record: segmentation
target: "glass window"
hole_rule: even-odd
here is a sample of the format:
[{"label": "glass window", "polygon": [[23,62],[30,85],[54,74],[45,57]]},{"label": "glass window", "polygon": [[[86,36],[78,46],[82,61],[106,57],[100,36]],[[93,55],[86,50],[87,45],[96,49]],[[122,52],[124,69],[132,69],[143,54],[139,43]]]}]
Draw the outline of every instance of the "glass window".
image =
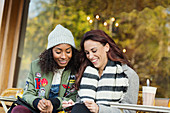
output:
[{"label": "glass window", "polygon": [[111,36],[116,42],[129,59],[140,78],[140,91],[142,86],[146,85],[146,80],[149,79],[150,81],[150,85],[158,88],[156,97],[170,97],[170,31],[170,5],[168,4],[168,0],[159,1],[147,0],[140,1],[140,4],[138,1],[130,0],[117,1],[117,0],[112,1],[108,0],[104,1],[100,0],[90,0],[80,1],[74,0],[70,1],[64,0],[31,0],[30,4],[28,20],[26,32],[26,36],[24,46],[24,51],[22,57],[21,65],[19,74],[17,87],[24,87],[25,82],[29,69],[31,61],[37,59],[40,53],[46,49],[48,35],[53,28],[58,24],[61,24],[71,30],[76,40],[77,49],[79,45],[81,38],[85,32],[91,29],[99,29],[103,30]]}]

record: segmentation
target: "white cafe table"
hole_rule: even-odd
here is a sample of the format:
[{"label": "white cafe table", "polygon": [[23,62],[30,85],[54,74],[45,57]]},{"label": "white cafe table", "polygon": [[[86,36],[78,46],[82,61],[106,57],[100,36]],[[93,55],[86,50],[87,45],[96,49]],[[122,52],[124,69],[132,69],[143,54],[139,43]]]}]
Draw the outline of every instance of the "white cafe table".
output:
[{"label": "white cafe table", "polygon": [[[170,108],[169,107],[155,106],[140,105],[133,104],[129,104],[115,103],[111,103],[111,105],[120,109],[124,109],[131,110],[139,111],[152,112],[161,112],[170,113]],[[1,103],[5,101],[9,102],[13,102],[16,101],[16,98],[2,97],[0,95],[0,99]],[[6,105],[5,106],[6,108]]]},{"label": "white cafe table", "polygon": [[121,103],[123,104],[119,103],[111,103],[111,105],[120,109],[134,110],[138,111],[153,112],[163,112],[170,113],[170,108],[169,107],[155,106],[142,105],[130,104],[125,104]]},{"label": "white cafe table", "polygon": [[6,104],[5,106],[5,101],[8,102],[13,102],[17,100],[16,98],[8,97],[4,97],[0,96],[0,102],[1,102],[4,109],[6,113],[7,113],[8,110]]}]

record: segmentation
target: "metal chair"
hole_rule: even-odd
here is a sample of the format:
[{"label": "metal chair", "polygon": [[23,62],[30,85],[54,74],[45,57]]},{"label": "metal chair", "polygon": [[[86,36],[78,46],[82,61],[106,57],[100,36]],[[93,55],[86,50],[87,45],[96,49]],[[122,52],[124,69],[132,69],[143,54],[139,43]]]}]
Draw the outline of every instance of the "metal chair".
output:
[{"label": "metal chair", "polygon": [[[23,88],[9,88],[5,90],[1,93],[1,97],[15,98],[16,98],[16,96],[20,95],[20,97],[23,93]],[[12,105],[13,102],[5,101],[7,102],[3,101],[0,101],[4,109],[5,113],[7,113],[8,109],[8,107]]]}]

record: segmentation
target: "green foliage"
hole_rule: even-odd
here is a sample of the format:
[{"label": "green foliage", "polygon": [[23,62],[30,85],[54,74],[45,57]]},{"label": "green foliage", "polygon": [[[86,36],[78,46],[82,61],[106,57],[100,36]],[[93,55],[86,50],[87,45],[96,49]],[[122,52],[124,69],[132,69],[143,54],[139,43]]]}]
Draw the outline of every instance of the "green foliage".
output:
[{"label": "green foliage", "polygon": [[[70,30],[73,34],[75,38],[75,42],[78,49],[80,49],[79,45],[82,37],[84,33],[94,28],[95,22],[91,24],[87,21],[87,16],[90,16],[94,21],[96,13],[100,15],[100,20],[98,20],[98,28],[104,31],[111,36],[120,47],[121,49],[126,48],[127,50],[126,54],[128,58],[131,62],[139,76],[141,81],[141,85],[145,85],[145,79],[150,78],[153,86],[157,86],[159,89],[157,95],[163,97],[170,97],[170,90],[169,90],[164,94],[160,92],[166,92],[167,89],[170,89],[170,77],[169,71],[170,67],[170,52],[167,47],[170,47],[170,13],[169,15],[170,9],[166,8],[169,4],[168,0],[128,0],[124,1],[120,0],[105,0],[105,3],[101,0],[70,0],[72,1],[64,0],[35,0],[34,12],[34,16],[31,16],[28,20],[25,42],[23,57],[22,58],[21,71],[19,76],[22,76],[25,72],[29,70],[29,65],[33,59],[38,58],[39,54],[46,49],[48,35],[57,24],[61,24]],[[118,31],[111,33],[109,30],[110,17],[115,17],[116,21],[114,22],[112,27],[115,28],[114,24],[117,22],[119,23]],[[105,21],[108,23],[108,27],[104,27],[103,24]],[[165,81],[166,85],[164,83]]]},{"label": "green foliage", "polygon": [[[161,93],[161,92],[165,92],[169,88],[170,84],[169,81],[170,77],[169,72],[170,67],[169,69],[170,64],[166,63],[170,61],[170,53],[168,50],[170,37],[169,36],[169,27],[166,26],[170,17],[167,12],[167,9],[160,6],[159,6],[154,9],[145,8],[145,9],[141,11],[137,11],[135,10],[129,13],[121,13],[120,18],[119,16],[119,21],[121,24],[119,27],[119,33],[118,38],[121,39],[120,45],[121,45],[125,48],[131,49],[130,53],[129,54],[127,49],[127,51],[128,57],[131,61],[134,66],[140,77],[141,78],[150,78],[152,81],[152,85],[154,85],[161,89],[160,91],[158,89],[158,96],[164,97],[168,97],[170,93],[170,91],[169,91],[165,94]],[[166,85],[160,83],[164,81],[165,81]],[[163,61],[161,60],[166,59],[167,62]],[[143,85],[145,84],[140,84]]]}]

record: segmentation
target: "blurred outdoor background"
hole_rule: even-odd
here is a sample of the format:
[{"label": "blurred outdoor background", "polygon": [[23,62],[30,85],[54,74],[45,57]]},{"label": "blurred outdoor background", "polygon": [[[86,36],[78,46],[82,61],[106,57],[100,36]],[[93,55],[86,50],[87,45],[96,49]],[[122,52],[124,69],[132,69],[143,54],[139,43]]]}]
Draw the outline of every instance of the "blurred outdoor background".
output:
[{"label": "blurred outdoor background", "polygon": [[150,85],[158,88],[157,91],[156,97],[165,98],[170,98],[170,0],[31,0],[30,2],[28,18],[26,32],[26,36],[24,44],[24,48],[22,57],[17,85],[17,87],[24,88],[26,78],[29,71],[31,61],[37,59],[41,52],[45,50],[47,45],[47,39],[48,35],[57,24],[60,24],[71,30],[75,38],[76,45],[78,49],[80,49],[79,45],[82,37],[84,33],[90,30],[95,29],[99,29],[103,30],[110,35],[119,46],[132,64],[135,70],[138,74],[140,78],[140,91],[142,86],[146,85],[146,79],[149,79],[151,83]]}]

